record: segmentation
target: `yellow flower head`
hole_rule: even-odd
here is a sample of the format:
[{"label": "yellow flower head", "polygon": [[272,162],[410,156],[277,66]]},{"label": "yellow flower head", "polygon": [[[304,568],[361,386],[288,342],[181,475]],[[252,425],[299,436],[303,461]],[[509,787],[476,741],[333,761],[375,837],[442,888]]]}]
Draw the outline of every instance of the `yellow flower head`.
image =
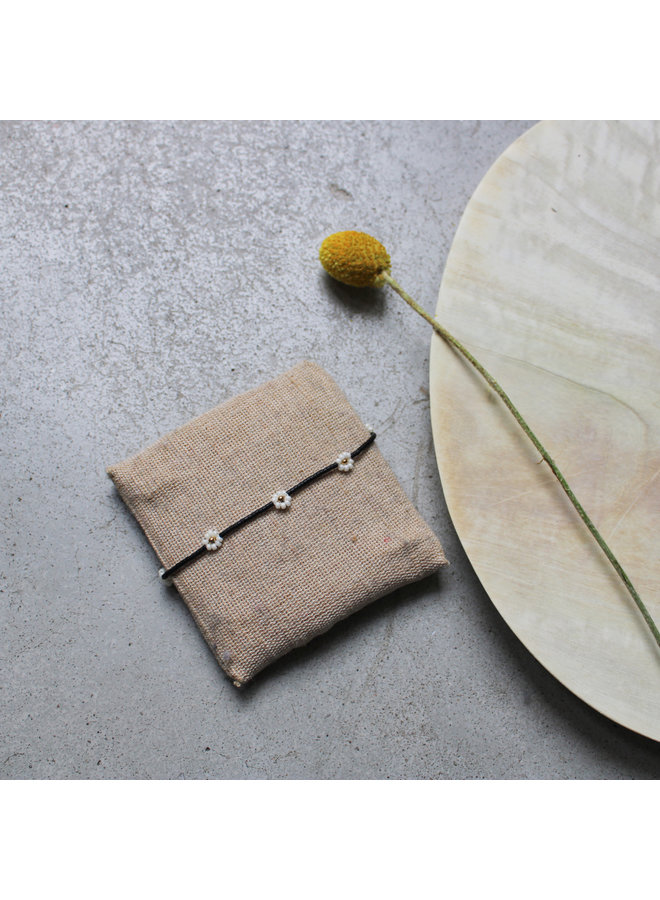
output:
[{"label": "yellow flower head", "polygon": [[354,231],[336,232],[324,239],[319,252],[319,258],[324,268],[332,277],[341,282],[356,287],[379,287],[386,283],[382,273],[391,271],[391,260],[384,246],[376,239],[365,233]]}]

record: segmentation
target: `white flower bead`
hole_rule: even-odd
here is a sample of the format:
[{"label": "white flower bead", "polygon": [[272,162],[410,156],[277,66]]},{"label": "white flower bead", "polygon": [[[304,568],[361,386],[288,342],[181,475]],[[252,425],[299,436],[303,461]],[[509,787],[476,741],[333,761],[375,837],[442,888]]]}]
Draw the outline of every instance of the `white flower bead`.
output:
[{"label": "white flower bead", "polygon": [[291,498],[289,494],[285,491],[279,491],[274,494],[272,498],[272,502],[276,509],[281,510],[285,510],[291,506]]},{"label": "white flower bead", "polygon": [[204,545],[208,551],[214,551],[218,549],[224,540],[216,529],[210,529],[204,534],[203,541]]},{"label": "white flower bead", "polygon": [[370,424],[365,424],[365,428],[371,433],[375,432],[374,431],[374,427]]},{"label": "white flower bead", "polygon": [[354,467],[354,462],[349,452],[345,452],[340,454],[336,461],[338,466],[339,471],[344,472],[350,472]]}]

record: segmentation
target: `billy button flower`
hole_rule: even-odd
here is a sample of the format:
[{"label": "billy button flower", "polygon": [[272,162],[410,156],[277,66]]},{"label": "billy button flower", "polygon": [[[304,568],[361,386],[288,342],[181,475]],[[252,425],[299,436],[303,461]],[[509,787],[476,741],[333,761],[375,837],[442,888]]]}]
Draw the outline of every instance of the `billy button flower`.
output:
[{"label": "billy button flower", "polygon": [[438,334],[470,363],[500,398],[556,477],[572,504],[611,564],[637,606],[659,647],[660,643],[660,631],[624,570],[580,503],[552,458],[495,378],[487,371],[461,342],[452,335],[432,316],[404,291],[391,275],[391,263],[389,255],[381,243],[366,233],[354,231],[333,233],[323,241],[319,253],[320,260],[325,270],[338,281],[356,287],[381,287],[387,284],[409,305],[431,325]]},{"label": "billy button flower", "polygon": [[381,287],[385,282],[384,273],[389,273],[391,266],[390,258],[384,246],[374,238],[367,234],[355,231],[333,233],[323,241],[319,253],[321,263],[328,273],[338,281],[354,287]]}]

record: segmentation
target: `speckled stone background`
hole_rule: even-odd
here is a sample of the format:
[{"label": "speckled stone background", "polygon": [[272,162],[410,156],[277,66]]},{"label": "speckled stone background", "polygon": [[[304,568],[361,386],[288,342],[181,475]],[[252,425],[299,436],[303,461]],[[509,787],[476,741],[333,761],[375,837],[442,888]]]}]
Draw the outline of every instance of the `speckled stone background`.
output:
[{"label": "speckled stone background", "polygon": [[[427,393],[430,328],[392,294],[362,292],[330,282],[317,263],[318,247],[326,233],[351,228],[372,232],[389,248],[398,280],[432,311],[455,227],[473,189],[495,158],[531,122],[107,122],[5,123],[0,126],[0,289],[2,301],[1,494],[3,518],[0,769],[3,778],[233,778],[399,779],[658,778],[660,747],[610,722],[571,695],[534,660],[498,616],[472,572],[446,511],[432,447]],[[413,501],[443,542],[452,566],[438,575],[370,607],[274,666],[241,693],[224,677],[179,599],[156,580],[157,560],[106,475],[104,468],[219,402],[277,374],[304,357],[316,360],[338,380],[363,418],[375,424],[381,448]]]}]

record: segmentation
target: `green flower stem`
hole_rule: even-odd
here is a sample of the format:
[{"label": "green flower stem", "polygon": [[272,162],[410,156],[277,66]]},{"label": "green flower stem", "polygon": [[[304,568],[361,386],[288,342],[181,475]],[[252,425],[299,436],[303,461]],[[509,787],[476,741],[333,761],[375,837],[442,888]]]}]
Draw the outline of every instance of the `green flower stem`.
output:
[{"label": "green flower stem", "polygon": [[626,573],[602,536],[578,500],[551,456],[531,429],[506,393],[496,380],[478,361],[461,342],[454,337],[433,317],[429,314],[401,288],[399,284],[386,272],[382,272],[381,277],[388,284],[420,315],[428,322],[443,339],[461,353],[499,396],[550,468],[574,507],[622,581],[640,611],[658,646],[660,647],[660,632],[649,612]]}]

